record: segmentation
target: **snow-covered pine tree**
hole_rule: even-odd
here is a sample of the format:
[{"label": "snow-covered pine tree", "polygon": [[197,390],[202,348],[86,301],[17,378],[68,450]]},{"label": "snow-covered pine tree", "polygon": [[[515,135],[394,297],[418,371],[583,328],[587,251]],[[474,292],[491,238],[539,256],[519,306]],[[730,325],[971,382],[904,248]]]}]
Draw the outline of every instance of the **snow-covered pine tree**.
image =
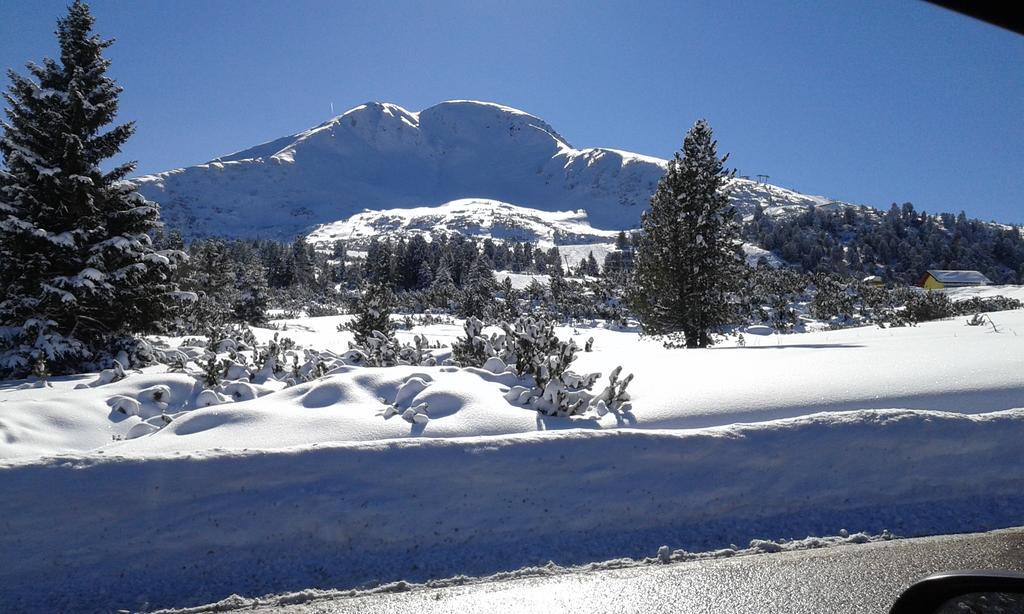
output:
[{"label": "snow-covered pine tree", "polygon": [[562,259],[557,246],[552,246],[547,252],[547,272],[552,275],[563,275],[564,273],[562,263]]},{"label": "snow-covered pine tree", "polygon": [[516,320],[521,314],[520,303],[520,294],[513,286],[510,277],[506,276],[500,285],[500,293],[502,300],[499,309],[499,317],[508,321]]},{"label": "snow-covered pine tree", "polygon": [[590,251],[586,260],[587,266],[587,274],[591,276],[598,277],[601,273],[600,268],[594,255],[592,250]]},{"label": "snow-covered pine tree", "polygon": [[651,209],[642,215],[643,234],[635,256],[634,272],[629,291],[631,304],[648,333],[663,334],[682,331],[687,347],[706,347],[712,344],[712,333],[731,319],[732,307],[729,298],[739,282],[742,264],[738,253],[740,244],[738,229],[725,187],[732,173],[723,168],[728,155],[719,159],[709,124],[700,119],[686,134],[682,151],[675,154],[651,201]]},{"label": "snow-covered pine tree", "polygon": [[76,0],[56,26],[61,60],[44,59],[42,65],[28,64],[28,77],[9,71],[10,85],[4,96],[8,121],[2,123],[0,182],[0,284],[5,289],[0,305],[0,375],[25,375],[36,361],[43,358],[54,373],[75,371],[87,360],[100,361],[116,338],[157,330],[175,305],[174,268],[185,256],[177,250],[156,251],[148,233],[159,226],[159,206],[144,199],[125,178],[134,170],[134,163],[126,163],[103,173],[99,163],[115,155],[135,130],[130,122],[101,132],[116,116],[121,88],[105,74],[110,62],[102,54],[113,41],[102,39],[92,31],[94,20],[86,4]]},{"label": "snow-covered pine tree", "polygon": [[450,309],[457,293],[457,289],[452,277],[450,261],[443,257],[429,288],[429,301],[432,306],[446,310]]},{"label": "snow-covered pine tree", "polygon": [[237,274],[238,291],[233,309],[236,318],[246,323],[255,324],[263,323],[266,319],[266,313],[269,303],[269,291],[266,283],[267,273],[261,262],[255,258],[243,263]]},{"label": "snow-covered pine tree", "polygon": [[346,327],[354,333],[356,345],[365,346],[370,338],[374,338],[374,331],[381,333],[387,338],[392,338],[394,334],[394,324],[389,320],[397,299],[389,286],[384,283],[372,284],[366,286],[356,305],[354,318]]},{"label": "snow-covered pine tree", "polygon": [[466,276],[464,286],[459,293],[459,315],[464,318],[475,317],[486,319],[491,316],[494,310],[494,296],[497,290],[497,283],[494,278],[494,274],[487,259],[479,255],[472,263]]}]

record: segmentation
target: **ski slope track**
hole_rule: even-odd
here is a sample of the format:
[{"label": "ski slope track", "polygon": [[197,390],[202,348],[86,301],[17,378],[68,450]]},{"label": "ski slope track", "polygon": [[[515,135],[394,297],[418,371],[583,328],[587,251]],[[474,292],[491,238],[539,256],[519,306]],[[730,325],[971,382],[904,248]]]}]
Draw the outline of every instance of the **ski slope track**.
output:
[{"label": "ski slope track", "polygon": [[[600,148],[576,149],[543,119],[503,105],[473,101],[446,101],[415,114],[390,103],[365,103],[312,129],[197,165],[135,179],[143,196],[161,204],[164,220],[186,236],[221,235],[240,237],[289,238],[368,210],[429,207],[471,198],[484,203],[491,201],[548,212],[584,212],[596,229],[613,230],[635,228],[664,170],[665,160],[614,149]],[[813,206],[845,206],[834,201],[740,178],[733,181],[733,201],[743,214],[759,204],[776,213]]]}]

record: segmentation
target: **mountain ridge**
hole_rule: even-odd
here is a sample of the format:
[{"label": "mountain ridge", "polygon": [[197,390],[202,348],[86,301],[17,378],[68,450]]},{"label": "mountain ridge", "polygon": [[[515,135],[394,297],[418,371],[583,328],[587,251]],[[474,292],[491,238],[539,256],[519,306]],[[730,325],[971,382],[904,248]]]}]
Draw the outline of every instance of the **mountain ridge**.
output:
[{"label": "mountain ridge", "polygon": [[[443,102],[414,113],[394,104],[374,102],[360,105],[312,128],[213,159],[206,163],[135,178],[142,195],[161,204],[166,222],[189,238],[218,235],[242,237],[287,238],[303,234],[318,226],[344,220],[363,211],[434,206],[469,198],[500,202],[546,212],[585,211],[596,229],[618,230],[635,228],[668,162],[664,159],[611,148],[575,148],[542,118],[498,103],[459,100]],[[758,203],[770,211],[845,203],[739,178],[732,181],[734,202],[742,214],[749,214]]]}]

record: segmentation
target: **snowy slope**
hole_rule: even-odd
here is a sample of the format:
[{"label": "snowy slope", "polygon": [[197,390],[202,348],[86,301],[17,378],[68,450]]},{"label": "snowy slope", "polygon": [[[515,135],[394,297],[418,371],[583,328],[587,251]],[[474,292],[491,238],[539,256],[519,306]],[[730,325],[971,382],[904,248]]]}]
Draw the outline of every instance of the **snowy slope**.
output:
[{"label": "snowy slope", "polygon": [[[429,241],[436,235],[459,235],[480,240],[491,239],[499,243],[505,241],[521,241],[534,243],[546,249],[556,245],[566,267],[575,267],[592,253],[599,263],[603,263],[606,255],[614,250],[617,231],[597,229],[590,225],[586,211],[542,211],[493,200],[470,198],[434,206],[361,212],[345,219],[315,227],[306,237],[307,241],[329,250],[333,241],[345,241],[351,253],[358,252],[374,237],[396,239],[420,235]],[[754,266],[762,256],[773,266],[781,266],[784,262],[775,254],[746,242],[743,247],[748,265]],[[782,206],[770,211],[783,212]]]},{"label": "snowy slope", "polygon": [[539,243],[543,246],[582,244],[607,244],[613,242],[617,232],[593,228],[590,224],[585,210],[568,212],[531,209],[489,199],[463,199],[436,206],[363,212],[343,220],[318,226],[306,238],[313,243],[328,243],[339,239],[357,245],[373,237],[408,237],[418,234],[430,239],[431,234],[456,234],[476,238],[490,238],[500,241],[519,241]]},{"label": "snowy slope", "polygon": [[428,242],[438,235],[458,235],[479,240],[491,239],[499,243],[507,241],[529,242],[544,248],[558,246],[565,266],[575,267],[592,252],[600,264],[613,249],[616,231],[598,229],[590,226],[586,211],[542,211],[492,200],[470,198],[434,206],[362,212],[343,220],[317,226],[306,237],[307,241],[328,250],[334,241],[344,240],[353,254],[364,248],[371,238],[406,239],[415,235],[423,236]]},{"label": "snowy slope", "polygon": [[[430,206],[467,198],[489,199],[545,211],[585,210],[594,226],[606,229],[635,228],[664,169],[665,160],[619,150],[600,148],[576,149],[540,118],[502,105],[472,101],[446,101],[415,114],[389,103],[366,103],[312,129],[222,157],[205,164],[137,178],[143,195],[162,204],[165,221],[188,236],[212,235],[290,237],[319,225],[339,221],[362,211]],[[735,203],[746,213],[757,203],[767,207],[831,206],[833,201],[743,179],[735,180]]]}]

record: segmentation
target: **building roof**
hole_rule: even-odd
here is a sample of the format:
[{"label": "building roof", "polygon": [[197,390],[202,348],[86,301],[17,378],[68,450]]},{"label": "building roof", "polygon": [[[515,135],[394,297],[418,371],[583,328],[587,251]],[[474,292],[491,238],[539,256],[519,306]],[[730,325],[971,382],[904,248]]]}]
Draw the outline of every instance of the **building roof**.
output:
[{"label": "building roof", "polygon": [[867,283],[878,282],[882,282],[884,281],[880,276],[876,275],[870,275],[863,278],[862,282]]},{"label": "building roof", "polygon": [[990,285],[992,282],[980,272],[972,270],[928,270],[927,273],[931,275],[937,281],[944,284],[960,284],[983,285]]}]

